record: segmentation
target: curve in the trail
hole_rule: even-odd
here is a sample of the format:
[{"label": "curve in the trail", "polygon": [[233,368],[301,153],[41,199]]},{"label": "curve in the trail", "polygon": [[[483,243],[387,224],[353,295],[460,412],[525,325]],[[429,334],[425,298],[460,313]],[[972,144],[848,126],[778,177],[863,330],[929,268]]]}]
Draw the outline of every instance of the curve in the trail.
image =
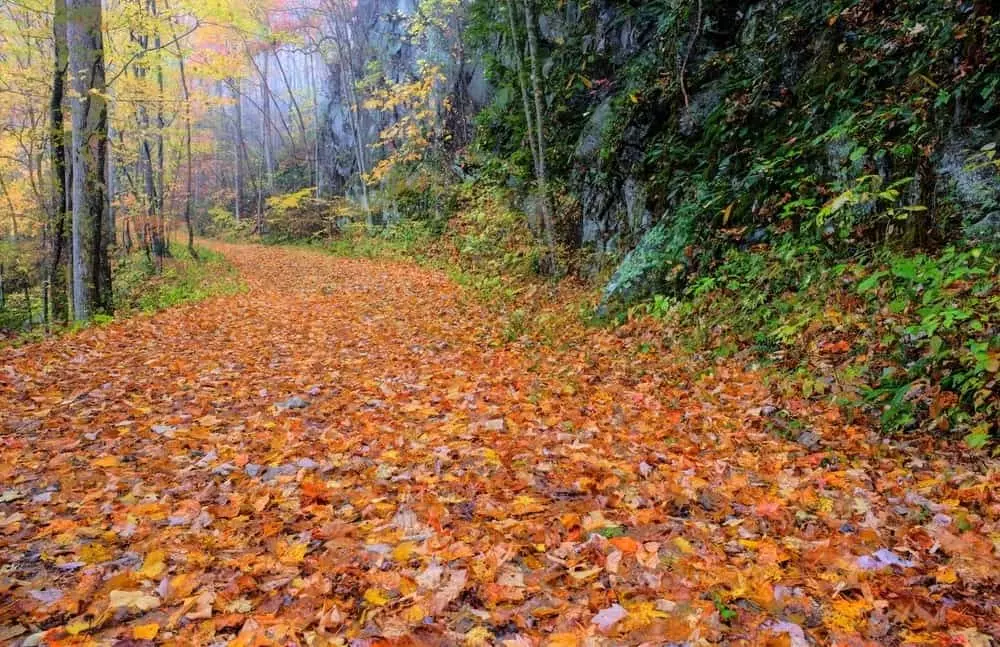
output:
[{"label": "curve in the trail", "polygon": [[407,264],[339,259],[309,251],[249,246],[220,246],[251,286],[246,294],[222,297],[0,353],[0,639],[58,644],[134,644],[137,639],[183,645],[346,644],[658,645],[672,643],[874,644],[979,639],[997,631],[997,471],[981,475],[907,449],[890,450],[865,430],[847,425],[834,408],[792,400],[779,403],[757,375],[721,364],[712,375],[693,376],[671,356],[642,353],[632,338],[568,324],[556,344],[527,339],[507,344],[491,313],[440,274]]}]

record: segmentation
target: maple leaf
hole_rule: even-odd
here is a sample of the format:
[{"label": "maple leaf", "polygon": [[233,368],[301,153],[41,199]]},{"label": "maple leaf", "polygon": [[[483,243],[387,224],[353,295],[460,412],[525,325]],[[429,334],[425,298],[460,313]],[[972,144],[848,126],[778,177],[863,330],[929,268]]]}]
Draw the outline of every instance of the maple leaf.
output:
[{"label": "maple leaf", "polygon": [[277,552],[280,563],[293,566],[302,563],[309,548],[309,544],[304,542],[298,543],[288,544],[280,542],[277,549]]},{"label": "maple leaf", "polygon": [[132,591],[112,590],[109,595],[109,607],[113,609],[126,608],[133,608],[142,611],[147,611],[159,607],[161,603],[160,598],[141,591]]},{"label": "maple leaf", "polygon": [[138,573],[141,576],[148,579],[152,579],[158,577],[166,568],[164,561],[166,556],[163,550],[155,550],[148,553]]},{"label": "maple leaf", "polygon": [[132,631],[133,638],[140,640],[153,640],[157,635],[159,633],[160,625],[156,623],[148,623],[150,624],[145,624],[133,626]]},{"label": "maple leaf", "polygon": [[582,640],[577,634],[568,632],[559,632],[551,635],[545,643],[545,647],[580,647]]},{"label": "maple leaf", "polygon": [[382,590],[374,588],[370,588],[364,592],[363,598],[369,605],[376,606],[384,606],[390,601],[390,597]]}]

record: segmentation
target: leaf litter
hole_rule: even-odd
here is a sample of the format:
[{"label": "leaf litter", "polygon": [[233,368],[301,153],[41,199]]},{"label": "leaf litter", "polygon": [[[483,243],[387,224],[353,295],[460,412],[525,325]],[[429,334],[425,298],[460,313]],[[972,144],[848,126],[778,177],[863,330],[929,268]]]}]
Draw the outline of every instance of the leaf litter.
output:
[{"label": "leaf litter", "polygon": [[[779,398],[753,373],[723,362],[710,374],[694,375],[668,353],[637,352],[656,340],[654,330],[593,330],[568,320],[557,343],[540,343],[529,334],[510,344],[489,310],[436,272],[405,264],[334,258],[302,250],[226,245],[252,290],[0,353],[0,639],[15,645],[459,645],[552,646],[702,644],[985,644],[1000,634],[997,463],[965,460],[917,441],[892,445],[824,403]],[[809,424],[808,444],[775,432],[770,421],[776,410]]]}]

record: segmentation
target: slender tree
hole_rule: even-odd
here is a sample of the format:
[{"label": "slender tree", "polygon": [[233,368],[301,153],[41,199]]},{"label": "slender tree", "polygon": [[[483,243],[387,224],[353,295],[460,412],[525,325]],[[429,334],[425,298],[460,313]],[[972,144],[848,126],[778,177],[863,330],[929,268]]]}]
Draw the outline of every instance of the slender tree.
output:
[{"label": "slender tree", "polygon": [[244,156],[245,146],[243,131],[243,114],[242,105],[243,99],[241,91],[241,81],[238,77],[233,79],[230,84],[235,101],[234,147],[235,177],[234,185],[235,193],[235,220],[240,223],[243,197]]},{"label": "slender tree", "polygon": [[51,231],[48,273],[50,278],[51,306],[55,320],[66,321],[69,315],[69,303],[66,276],[66,219],[68,207],[66,185],[67,174],[66,159],[66,137],[63,108],[68,57],[66,14],[66,0],[55,0],[53,16],[54,63],[52,89],[50,101],[51,195]]},{"label": "slender tree", "polygon": [[515,62],[515,68],[518,79],[518,84],[521,95],[529,146],[535,171],[537,177],[539,163],[534,122],[532,115],[533,105],[529,97],[528,85],[522,53],[522,49],[519,43],[517,24],[516,7],[513,0],[507,0],[506,4],[510,33],[511,55]]},{"label": "slender tree", "polygon": [[[193,258],[198,258],[194,246],[193,209],[194,190],[193,171],[192,136],[193,123],[191,105],[191,94],[187,74],[183,49],[171,17],[170,22],[171,34],[176,47],[176,53],[184,102],[184,121],[185,127],[184,142],[186,161],[186,183],[184,217],[187,235],[187,247],[190,254]],[[169,5],[165,3],[165,8],[169,11]]]},{"label": "slender tree", "polygon": [[79,321],[87,320],[96,312],[112,310],[111,275],[108,248],[110,241],[106,240],[106,208],[104,172],[106,168],[107,132],[107,118],[101,0],[67,0],[67,35],[69,71],[72,93],[70,101],[72,120],[72,283],[74,318]]},{"label": "slender tree", "polygon": [[542,70],[537,33],[538,29],[534,9],[534,0],[523,0],[530,66],[529,67],[535,106],[535,130],[537,157],[536,175],[540,196],[545,241],[551,252],[554,248],[554,224],[552,214],[551,196],[549,190],[546,163],[546,154],[544,128],[544,95],[542,87]]}]

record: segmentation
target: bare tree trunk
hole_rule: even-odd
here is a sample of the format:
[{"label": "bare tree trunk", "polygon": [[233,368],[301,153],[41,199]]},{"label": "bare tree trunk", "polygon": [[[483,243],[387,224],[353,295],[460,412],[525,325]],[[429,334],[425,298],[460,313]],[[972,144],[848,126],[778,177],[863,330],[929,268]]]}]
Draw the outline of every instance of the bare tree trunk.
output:
[{"label": "bare tree trunk", "polygon": [[371,214],[366,181],[367,167],[364,152],[363,134],[361,128],[361,118],[360,105],[354,97],[351,87],[351,78],[342,65],[341,72],[345,96],[349,98],[351,105],[348,112],[351,117],[352,127],[354,135],[359,176],[362,193],[363,208],[370,221]]},{"label": "bare tree trunk", "polygon": [[71,73],[72,153],[73,178],[72,203],[72,253],[74,318],[79,321],[88,320],[96,311],[110,312],[112,306],[110,265],[107,252],[109,241],[105,240],[105,216],[104,177],[107,142],[107,124],[101,0],[67,0],[67,32],[69,69]]},{"label": "bare tree trunk", "polygon": [[[171,35],[176,45],[176,53],[184,101],[185,137],[186,172],[186,189],[184,213],[184,219],[187,232],[187,247],[192,258],[198,258],[194,247],[193,210],[194,187],[193,174],[192,131],[191,97],[186,73],[185,58],[171,18]],[[169,9],[169,5],[165,1],[165,8]]]},{"label": "bare tree trunk", "polygon": [[[118,188],[117,183],[117,169],[114,157],[114,148],[109,144],[106,150],[106,160],[105,167],[106,189],[105,193],[106,207],[105,237],[112,249],[109,253],[113,254],[113,248],[117,243],[116,213],[114,207],[114,202]],[[114,131],[109,122],[107,137],[108,142],[114,142]]]},{"label": "bare tree trunk", "polygon": [[347,11],[341,4],[333,2],[329,4],[332,11],[329,21],[334,35],[333,39],[338,55],[339,75],[341,79],[342,93],[350,108],[348,112],[354,134],[357,163],[359,171],[363,207],[370,226],[371,222],[371,213],[366,178],[368,173],[365,152],[364,136],[362,130],[362,114],[361,105],[354,90],[354,57]]},{"label": "bare tree trunk", "polygon": [[275,50],[274,58],[286,89],[291,104],[294,110],[302,139],[303,146],[307,146],[308,142],[306,129],[303,115],[298,102],[295,97],[293,88],[288,76],[280,59],[279,53]]},{"label": "bare tree trunk", "polygon": [[241,219],[241,212],[243,197],[243,166],[244,158],[243,153],[245,146],[243,135],[243,120],[241,82],[238,77],[234,82],[235,108],[235,150],[234,154],[235,160],[235,219],[238,224]]},{"label": "bare tree trunk", "polygon": [[534,93],[536,138],[536,143],[538,154],[537,177],[541,203],[545,242],[550,251],[554,251],[554,224],[552,214],[551,196],[549,192],[546,165],[546,156],[544,130],[544,97],[542,87],[542,68],[540,59],[536,19],[533,12],[533,0],[523,0],[530,62],[530,75]]},{"label": "bare tree trunk", "polygon": [[[136,198],[145,206],[145,218],[137,230],[143,250],[148,260],[152,261],[154,253],[159,260],[161,252],[161,244],[157,229],[158,221],[158,206],[160,202],[157,196],[157,183],[155,177],[156,166],[154,165],[153,146],[150,141],[151,124],[148,107],[140,102],[136,109],[136,122],[141,135],[139,139],[139,152],[136,159],[136,176],[142,179],[144,191],[140,194],[136,191]],[[144,63],[136,62],[133,66],[133,75],[144,84],[148,74],[148,69]],[[149,35],[133,33],[132,38],[145,52],[149,50]],[[147,2],[146,9],[150,9]]]},{"label": "bare tree trunk", "polygon": [[54,317],[58,321],[68,321],[69,305],[65,263],[67,200],[66,171],[66,139],[63,107],[68,59],[66,12],[66,0],[55,0],[53,22],[54,52],[54,64],[50,114],[51,177],[52,205],[51,247],[48,270],[51,283],[51,305]]},{"label": "bare tree trunk", "polygon": [[312,54],[310,54],[308,59],[309,63],[308,69],[312,96],[313,106],[314,131],[313,135],[314,139],[313,151],[314,163],[314,173],[316,192],[316,198],[322,198],[322,175],[320,155],[320,131],[321,127],[320,122],[321,117],[319,103],[319,96],[317,78],[316,63]]},{"label": "bare tree trunk", "polygon": [[273,159],[271,121],[271,98],[268,78],[270,61],[269,51],[265,50],[263,54],[264,58],[264,64],[261,76],[261,82],[263,121],[262,131],[266,179],[266,184],[269,197],[273,189],[273,174],[274,168]]},{"label": "bare tree trunk", "polygon": [[[167,255],[169,248],[169,242],[167,238],[165,208],[165,135],[166,121],[163,108],[165,96],[165,82],[162,62],[158,61],[156,67],[158,97],[157,108],[157,172],[156,211],[157,217],[156,228],[159,241],[157,247],[159,266],[159,272],[163,272],[163,258]],[[154,38],[154,49],[158,51],[163,48],[158,26]],[[150,0],[149,5],[151,15],[156,16],[158,12],[155,0]]]},{"label": "bare tree trunk", "polygon": [[521,47],[517,35],[518,31],[516,25],[516,8],[513,0],[507,0],[507,6],[509,22],[512,55],[515,61],[518,83],[520,89],[528,139],[535,173],[537,178],[539,166],[539,161],[534,124],[532,113],[532,104],[529,98],[528,87]]},{"label": "bare tree trunk", "polygon": [[6,182],[3,177],[2,173],[0,173],[0,191],[5,197],[10,218],[11,219],[13,239],[17,240],[19,237],[19,229],[16,211],[16,209],[9,192]]}]

